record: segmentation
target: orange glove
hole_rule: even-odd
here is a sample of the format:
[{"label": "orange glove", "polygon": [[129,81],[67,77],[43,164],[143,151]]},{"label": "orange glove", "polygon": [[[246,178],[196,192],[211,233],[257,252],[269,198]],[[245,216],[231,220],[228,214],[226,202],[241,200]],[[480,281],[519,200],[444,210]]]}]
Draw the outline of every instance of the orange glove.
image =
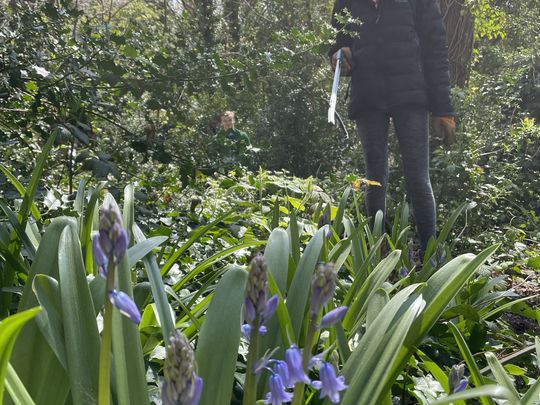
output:
[{"label": "orange glove", "polygon": [[453,116],[445,116],[441,117],[433,116],[431,120],[431,123],[434,131],[437,136],[442,137],[444,146],[450,147],[455,141],[455,131],[456,127],[455,120]]}]

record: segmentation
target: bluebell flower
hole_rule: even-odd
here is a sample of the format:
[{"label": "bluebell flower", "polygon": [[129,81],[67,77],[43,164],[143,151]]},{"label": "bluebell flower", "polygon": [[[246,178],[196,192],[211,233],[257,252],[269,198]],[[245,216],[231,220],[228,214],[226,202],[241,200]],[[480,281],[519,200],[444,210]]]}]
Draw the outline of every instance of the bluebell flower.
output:
[{"label": "bluebell flower", "polygon": [[105,255],[100,246],[99,240],[99,236],[97,236],[92,239],[92,250],[94,262],[98,265],[99,273],[102,277],[106,279],[108,274],[107,270],[108,260],[107,256]]},{"label": "bluebell flower", "polygon": [[310,311],[312,316],[317,316],[325,304],[333,297],[335,289],[335,282],[337,274],[332,263],[319,263],[314,273],[311,284],[311,292]]},{"label": "bluebell flower", "polygon": [[92,238],[92,250],[94,260],[98,266],[100,275],[106,279],[108,274],[107,267],[108,263],[112,261],[116,264],[118,264],[127,250],[129,241],[127,231],[123,228],[122,217],[118,207],[114,204],[110,203],[100,209],[100,226],[99,233]]},{"label": "bluebell flower", "polygon": [[293,385],[299,382],[303,382],[309,385],[310,379],[306,374],[302,362],[302,355],[298,347],[293,344],[285,353],[285,361],[288,367],[289,377],[289,382]]},{"label": "bluebell flower", "polygon": [[124,292],[113,289],[109,293],[109,299],[114,306],[125,316],[133,322],[139,325],[141,318],[140,313],[134,301]]},{"label": "bluebell flower", "polygon": [[408,269],[404,266],[402,266],[399,271],[399,275],[402,277],[406,277],[408,274]]},{"label": "bluebell flower", "polygon": [[203,385],[203,380],[195,372],[195,360],[193,351],[186,337],[180,331],[175,331],[171,337],[169,343],[166,347],[166,356],[164,364],[164,381],[161,392],[163,405],[197,405],[201,397]]},{"label": "bluebell flower", "polygon": [[269,385],[270,391],[266,395],[264,403],[274,405],[281,405],[286,402],[290,402],[293,398],[293,394],[286,391],[283,382],[278,374],[272,373],[269,378]]},{"label": "bluebell flower", "polygon": [[338,322],[342,320],[345,315],[348,308],[347,306],[341,306],[330,311],[322,317],[320,324],[320,328],[322,329],[330,327],[334,325]]},{"label": "bluebell flower", "polygon": [[[244,318],[249,327],[249,334],[255,327],[261,335],[266,333],[266,328],[263,324],[275,313],[279,300],[277,294],[267,299],[268,282],[267,281],[267,270],[263,255],[259,253],[252,260],[246,285],[244,305]],[[242,331],[244,335],[248,328],[242,325]]]},{"label": "bluebell flower", "polygon": [[465,367],[464,363],[459,365],[453,365],[450,371],[448,378],[449,392],[452,393],[456,393],[465,390],[468,384],[468,380],[464,376]]},{"label": "bluebell flower", "polygon": [[288,367],[286,362],[282,360],[276,360],[274,364],[274,372],[279,375],[283,383],[286,387],[287,388],[291,388],[295,385],[290,383],[290,379]]},{"label": "bluebell flower", "polygon": [[337,377],[334,368],[329,362],[323,362],[319,371],[320,380],[313,381],[311,385],[316,389],[320,391],[320,398],[328,397],[332,403],[338,403],[340,400],[340,396],[339,392],[345,390],[349,386],[345,385],[344,376]]}]

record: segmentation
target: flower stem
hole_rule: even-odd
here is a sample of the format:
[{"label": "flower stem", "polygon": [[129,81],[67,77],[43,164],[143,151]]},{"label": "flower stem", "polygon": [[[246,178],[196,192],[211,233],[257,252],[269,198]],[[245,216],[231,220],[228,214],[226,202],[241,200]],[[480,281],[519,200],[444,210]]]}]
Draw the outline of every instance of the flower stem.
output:
[{"label": "flower stem", "polygon": [[[308,331],[306,336],[305,345],[303,351],[302,359],[302,363],[304,371],[308,374],[308,368],[309,362],[311,355],[314,338],[317,330],[316,320],[317,318],[316,316],[312,316],[310,320]],[[294,392],[293,400],[291,405],[302,405],[304,402],[304,397],[305,383],[301,382],[295,385]]]},{"label": "flower stem", "polygon": [[112,338],[112,313],[113,307],[109,299],[109,293],[114,287],[114,265],[111,260],[108,267],[107,286],[105,292],[104,316],[100,355],[99,382],[98,401],[99,405],[110,405],[110,354]]},{"label": "flower stem", "polygon": [[[243,405],[255,405],[256,401],[257,389],[255,367],[257,361],[258,355],[258,344],[259,332],[257,327],[253,327],[250,333],[250,342],[247,361],[246,370],[246,375],[244,389],[244,394]],[[255,319],[254,325],[257,325],[259,317]]]}]

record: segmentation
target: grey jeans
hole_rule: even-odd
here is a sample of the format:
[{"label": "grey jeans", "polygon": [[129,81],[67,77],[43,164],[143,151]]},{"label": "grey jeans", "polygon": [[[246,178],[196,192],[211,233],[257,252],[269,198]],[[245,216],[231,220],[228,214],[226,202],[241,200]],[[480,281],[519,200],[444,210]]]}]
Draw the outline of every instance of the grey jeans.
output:
[{"label": "grey jeans", "polygon": [[368,186],[366,194],[366,203],[369,216],[374,217],[378,210],[386,212],[386,195],[388,180],[388,145],[389,123],[391,117],[397,136],[402,160],[407,192],[412,204],[418,235],[424,251],[430,238],[436,236],[436,219],[435,202],[429,176],[428,110],[419,106],[403,106],[390,111],[376,110],[362,112],[357,121],[358,132],[363,147],[367,178],[381,183],[382,187],[376,186]]}]

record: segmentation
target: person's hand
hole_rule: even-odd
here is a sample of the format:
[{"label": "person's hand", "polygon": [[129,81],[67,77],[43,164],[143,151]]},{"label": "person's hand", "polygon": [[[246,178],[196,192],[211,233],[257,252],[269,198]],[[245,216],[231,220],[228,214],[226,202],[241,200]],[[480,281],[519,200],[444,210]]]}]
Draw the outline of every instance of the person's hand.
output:
[{"label": "person's hand", "polygon": [[453,116],[442,116],[444,117],[432,116],[431,123],[434,131],[437,136],[442,137],[443,143],[446,147],[450,147],[455,141],[455,128],[456,130],[455,120]]},{"label": "person's hand", "polygon": [[[343,47],[342,49],[341,47],[342,54],[341,73],[346,76],[350,75],[352,68],[351,62],[352,58],[352,52],[350,47]],[[337,51],[332,57],[331,59],[332,71],[335,71],[336,66],[337,62]]]}]

